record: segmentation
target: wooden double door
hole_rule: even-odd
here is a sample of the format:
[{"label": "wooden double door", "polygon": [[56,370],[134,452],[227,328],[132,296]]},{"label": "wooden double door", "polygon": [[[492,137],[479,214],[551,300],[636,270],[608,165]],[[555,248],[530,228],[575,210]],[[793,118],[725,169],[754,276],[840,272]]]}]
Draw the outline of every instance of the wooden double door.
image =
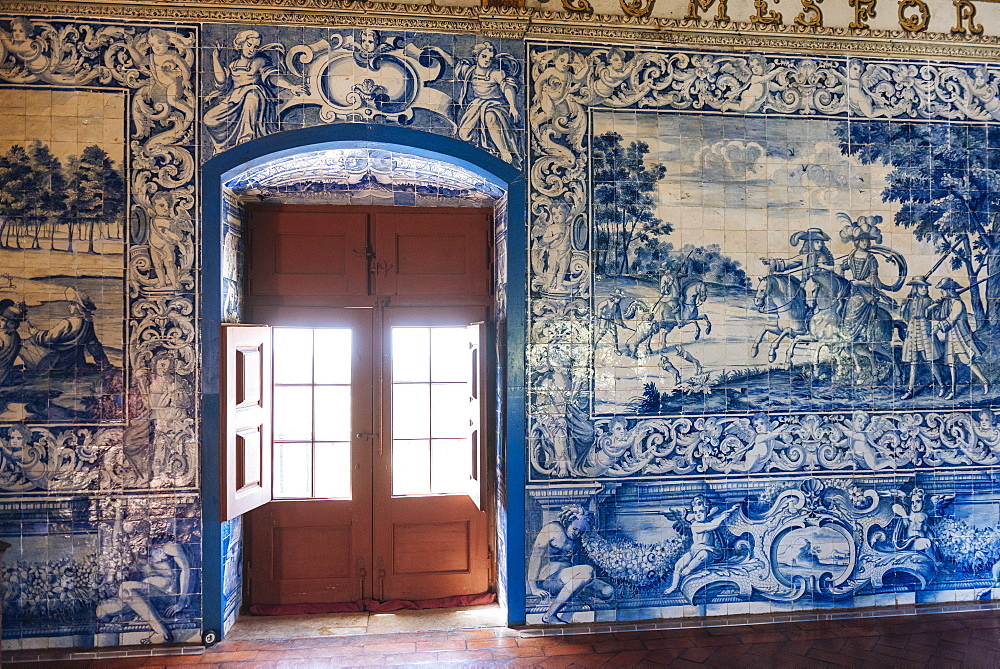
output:
[{"label": "wooden double door", "polygon": [[[257,455],[255,438],[237,439],[229,451],[238,474],[234,486],[263,491],[268,468],[272,500],[249,512],[249,596],[252,604],[330,603],[365,599],[423,599],[485,592],[491,587],[488,524],[482,505],[487,498],[486,339],[490,284],[489,213],[476,210],[280,206],[256,208],[249,213],[248,310],[252,319],[267,328],[236,327],[223,338],[258,337],[262,360],[270,358],[269,394],[271,425]],[[255,393],[237,390],[235,407]],[[243,383],[257,383],[234,361]],[[239,428],[238,410],[227,421]],[[244,352],[259,345],[243,341]]]}]

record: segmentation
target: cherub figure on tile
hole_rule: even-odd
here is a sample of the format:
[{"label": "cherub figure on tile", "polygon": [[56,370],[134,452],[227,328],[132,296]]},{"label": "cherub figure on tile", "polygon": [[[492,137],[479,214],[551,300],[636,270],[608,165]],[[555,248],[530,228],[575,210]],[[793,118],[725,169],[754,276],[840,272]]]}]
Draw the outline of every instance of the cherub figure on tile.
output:
[{"label": "cherub figure on tile", "polygon": [[152,195],[149,222],[149,236],[148,241],[151,261],[156,277],[156,287],[163,289],[179,289],[183,281],[189,277],[193,263],[194,253],[192,240],[194,233],[193,222],[184,210],[175,206],[174,197],[171,191],[158,191]]},{"label": "cherub figure on tile", "polygon": [[[48,47],[44,41],[36,37],[36,29],[32,21],[25,17],[15,17],[11,22],[11,33],[0,29],[0,63],[4,62],[8,55],[31,75],[44,75],[49,70],[51,61]],[[35,80],[34,76],[28,80]]]},{"label": "cherub figure on tile", "polygon": [[725,522],[739,509],[739,505],[734,505],[727,509],[721,510],[711,506],[706,495],[699,494],[692,498],[690,509],[682,508],[671,508],[661,513],[687,529],[691,535],[691,545],[685,553],[680,556],[675,564],[671,581],[663,594],[670,594],[676,591],[681,584],[682,579],[709,566],[720,557],[723,542],[718,532]]},{"label": "cherub figure on tile", "polygon": [[194,64],[194,52],[186,38],[174,32],[152,27],[147,34],[126,45],[131,61],[125,64],[126,72],[135,68],[149,77],[146,84],[140,88],[134,100],[132,116],[141,135],[146,137],[155,123],[162,123],[172,127],[150,139],[149,143],[168,144],[179,140],[190,127],[195,118],[195,101],[192,83],[192,68]]}]

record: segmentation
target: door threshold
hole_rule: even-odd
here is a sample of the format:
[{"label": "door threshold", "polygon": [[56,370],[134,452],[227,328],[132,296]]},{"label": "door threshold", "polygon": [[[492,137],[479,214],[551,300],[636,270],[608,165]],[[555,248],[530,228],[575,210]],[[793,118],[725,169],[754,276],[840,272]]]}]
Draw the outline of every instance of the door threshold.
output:
[{"label": "door threshold", "polygon": [[287,639],[376,634],[387,634],[506,627],[506,610],[496,603],[486,605],[465,607],[415,610],[403,610],[386,613],[359,612],[322,614],[304,614],[275,616],[241,615],[225,638],[231,640]]}]

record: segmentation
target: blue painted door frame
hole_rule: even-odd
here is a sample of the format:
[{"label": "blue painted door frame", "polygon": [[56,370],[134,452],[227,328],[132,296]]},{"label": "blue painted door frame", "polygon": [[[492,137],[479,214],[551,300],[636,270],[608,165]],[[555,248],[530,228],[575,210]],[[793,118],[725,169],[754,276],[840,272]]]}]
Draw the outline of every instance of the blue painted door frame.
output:
[{"label": "blue painted door frame", "polygon": [[352,148],[373,148],[410,153],[450,163],[504,184],[508,192],[507,313],[506,405],[505,414],[506,461],[502,464],[506,482],[506,536],[498,538],[506,543],[506,563],[497,566],[506,573],[509,624],[525,622],[524,486],[525,482],[525,363],[527,286],[526,191],[524,173],[471,144],[435,134],[393,126],[344,123],[281,132],[248,142],[212,158],[202,167],[202,307],[201,311],[202,413],[201,467],[203,500],[203,629],[216,631],[221,639],[224,607],[222,581],[222,526],[220,519],[219,400],[219,330],[222,313],[222,184],[245,170],[279,158],[310,151]]}]

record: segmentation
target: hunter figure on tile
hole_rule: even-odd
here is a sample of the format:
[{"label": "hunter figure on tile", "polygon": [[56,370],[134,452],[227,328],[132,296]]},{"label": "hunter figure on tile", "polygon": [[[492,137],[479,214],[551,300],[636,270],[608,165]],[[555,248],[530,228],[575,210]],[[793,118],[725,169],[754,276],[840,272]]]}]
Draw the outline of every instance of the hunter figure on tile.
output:
[{"label": "hunter figure on tile", "polygon": [[939,341],[934,337],[934,321],[935,303],[929,295],[929,283],[925,277],[917,277],[907,282],[912,288],[902,308],[902,316],[907,325],[907,332],[902,351],[902,361],[909,364],[909,378],[906,392],[901,399],[909,399],[914,396],[917,365],[922,361],[930,368],[935,384],[940,390],[940,394],[944,393],[944,386],[937,364],[941,356]]},{"label": "hunter figure on tile", "polygon": [[938,315],[939,321],[935,327],[935,331],[944,344],[944,363],[948,366],[950,377],[950,390],[945,396],[944,385],[939,393],[947,399],[954,399],[956,392],[957,364],[968,365],[970,371],[982,381],[984,395],[989,394],[989,381],[977,361],[982,352],[972,333],[968,318],[968,311],[958,292],[962,288],[953,278],[946,277],[938,282],[936,286],[943,294],[938,303]]}]

